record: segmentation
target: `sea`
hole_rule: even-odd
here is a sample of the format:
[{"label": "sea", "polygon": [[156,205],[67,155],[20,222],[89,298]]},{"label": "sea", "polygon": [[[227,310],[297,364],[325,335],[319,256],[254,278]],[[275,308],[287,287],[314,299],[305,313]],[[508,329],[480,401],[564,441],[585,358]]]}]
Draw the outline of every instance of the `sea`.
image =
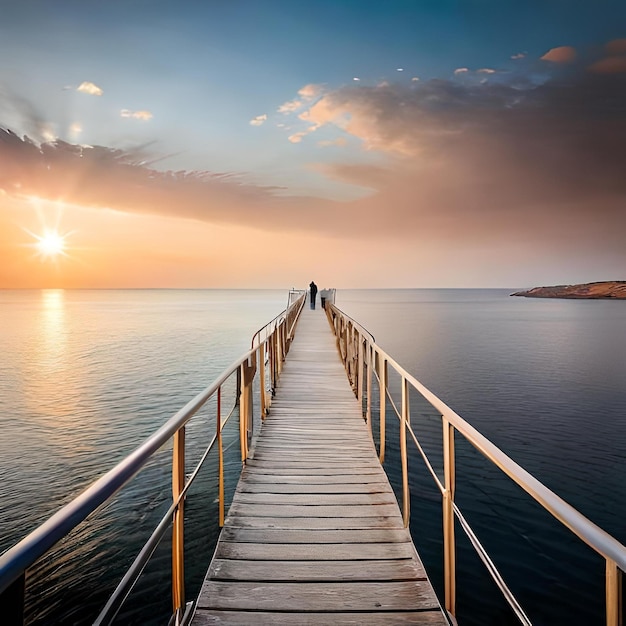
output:
[{"label": "sea", "polygon": [[[252,335],[287,305],[288,290],[0,290],[0,552],[13,545],[127,455],[249,348]],[[626,302],[606,300],[564,300],[511,297],[512,289],[415,289],[337,290],[336,305],[369,330],[383,350],[538,480],[624,544],[626,538]],[[456,440],[456,501],[533,624],[599,626],[604,622],[604,562],[457,435]],[[29,572],[27,579],[26,624],[90,624],[170,503],[171,448],[165,447],[129,485],[78,527]],[[457,615],[460,626],[498,626],[518,623],[457,525]],[[411,481],[411,530],[419,553],[438,594],[442,593],[441,497],[416,450],[408,458]],[[216,525],[215,462],[206,464],[186,502],[187,597],[197,594],[219,531]],[[166,624],[170,615],[170,545],[164,540],[117,618],[119,624]],[[411,424],[441,473],[441,419],[417,394],[411,396]],[[189,437],[189,456],[195,456],[214,430],[214,416],[200,413]],[[397,431],[389,414],[386,468],[395,488],[400,484]],[[240,468],[235,444],[227,452],[227,492],[232,495]]]}]

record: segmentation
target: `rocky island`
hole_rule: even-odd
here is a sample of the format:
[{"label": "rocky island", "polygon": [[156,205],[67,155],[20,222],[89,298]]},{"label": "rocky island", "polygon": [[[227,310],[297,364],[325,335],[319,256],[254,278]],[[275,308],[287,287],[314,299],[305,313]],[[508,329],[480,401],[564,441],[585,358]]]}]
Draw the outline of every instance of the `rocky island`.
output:
[{"label": "rocky island", "polygon": [[542,287],[536,287],[526,291],[522,291],[511,294],[511,296],[519,296],[539,298],[559,298],[582,299],[626,299],[626,281],[603,281],[583,284],[571,285],[565,285]]}]

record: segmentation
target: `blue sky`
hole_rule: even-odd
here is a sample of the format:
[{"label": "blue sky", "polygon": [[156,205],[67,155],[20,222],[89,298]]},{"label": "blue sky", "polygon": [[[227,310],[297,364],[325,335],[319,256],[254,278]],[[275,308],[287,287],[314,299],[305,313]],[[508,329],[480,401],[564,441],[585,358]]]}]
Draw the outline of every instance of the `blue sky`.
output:
[{"label": "blue sky", "polygon": [[[518,106],[515,89],[529,111],[546,111],[534,129],[558,117],[557,98],[584,101],[584,90],[613,89],[607,96],[623,108],[624,51],[620,46],[626,35],[626,2],[559,0],[533,1],[345,1],[289,2],[266,0],[192,2],[23,0],[1,3],[0,126],[39,142],[56,141],[141,153],[141,163],[156,170],[182,170],[226,173],[255,188],[272,187],[275,198],[288,197],[315,217],[332,212],[323,202],[335,202],[339,210],[363,199],[362,211],[376,211],[374,198],[384,199],[384,188],[372,183],[393,171],[399,173],[396,185],[410,195],[406,166],[428,156],[430,162],[445,149],[429,142],[433,134],[466,133],[469,141],[459,147],[471,154],[477,144],[485,155],[498,140],[497,129],[479,130],[491,106],[496,116]],[[433,187],[411,201],[419,202],[426,196],[439,213],[450,213],[430,235],[450,240],[450,216],[455,215],[454,200]],[[560,197],[553,191],[531,201],[555,207],[555,222],[561,219],[562,203],[571,201],[571,193]],[[497,169],[505,160],[500,149],[482,164]],[[592,119],[603,114],[599,97],[584,115]],[[406,222],[405,237],[417,223],[401,211],[397,221]],[[566,148],[573,161],[588,138]],[[575,210],[571,236],[580,230],[581,207]],[[511,172],[494,172],[494,178],[515,183]],[[502,118],[502,141],[512,129],[510,120]],[[486,254],[483,240],[463,243]],[[587,120],[582,114],[570,123],[577,128]],[[509,233],[515,226],[505,219],[500,227]],[[476,209],[476,220],[491,220]],[[250,216],[243,210],[239,219],[246,224]],[[464,165],[452,163],[448,175]],[[546,249],[545,264],[555,262]],[[213,220],[193,212],[193,219]],[[546,182],[539,173],[538,189]],[[604,81],[600,88],[591,79]]]}]

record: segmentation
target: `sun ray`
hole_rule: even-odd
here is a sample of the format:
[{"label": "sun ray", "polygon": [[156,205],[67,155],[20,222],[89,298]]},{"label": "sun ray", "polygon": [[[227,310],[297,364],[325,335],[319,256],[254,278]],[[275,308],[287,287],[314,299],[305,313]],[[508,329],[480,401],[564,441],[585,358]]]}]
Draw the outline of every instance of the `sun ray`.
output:
[{"label": "sun ray", "polygon": [[40,254],[45,257],[54,257],[61,254],[65,254],[66,243],[65,240],[65,236],[60,235],[57,231],[48,231],[41,236],[37,236],[38,241],[36,246]]}]

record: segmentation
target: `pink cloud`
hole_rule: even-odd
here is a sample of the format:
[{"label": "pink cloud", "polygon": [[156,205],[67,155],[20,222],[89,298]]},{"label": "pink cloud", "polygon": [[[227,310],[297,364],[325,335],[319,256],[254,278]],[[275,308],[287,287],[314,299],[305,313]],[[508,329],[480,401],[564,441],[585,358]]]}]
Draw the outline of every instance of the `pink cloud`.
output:
[{"label": "pink cloud", "polygon": [[607,54],[612,55],[619,55],[626,54],[626,38],[612,40],[607,43],[605,47]]},{"label": "pink cloud", "polygon": [[615,56],[607,57],[596,62],[589,66],[589,70],[594,73],[601,74],[611,74],[626,73],[626,55],[622,56]]},{"label": "pink cloud", "polygon": [[562,46],[560,47],[556,47],[551,49],[542,56],[541,60],[557,63],[568,63],[574,60],[577,55],[575,48],[571,46]]}]

